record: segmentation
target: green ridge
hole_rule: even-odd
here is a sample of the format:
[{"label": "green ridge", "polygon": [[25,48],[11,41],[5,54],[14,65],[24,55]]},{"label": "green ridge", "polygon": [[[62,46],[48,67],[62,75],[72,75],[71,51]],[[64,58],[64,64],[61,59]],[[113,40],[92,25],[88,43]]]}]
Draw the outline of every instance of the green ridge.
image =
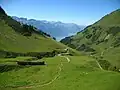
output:
[{"label": "green ridge", "polygon": [[98,59],[102,60],[106,60],[113,65],[111,66],[113,67],[117,67],[119,70],[120,66],[120,54],[119,56],[120,48],[120,9],[117,10],[105,16],[97,22],[92,25],[91,25],[87,27],[82,31],[77,33],[76,35],[68,37],[60,41],[63,43],[69,46],[70,47],[71,47],[78,50],[79,51],[83,51],[87,54],[95,57]]},{"label": "green ridge", "polygon": [[[77,35],[73,36],[67,38],[67,42],[66,40],[62,40],[62,41],[72,48],[69,48],[63,44],[59,43],[52,39],[45,33],[41,31],[38,32],[36,28],[32,26],[24,25],[23,25],[18,22],[17,22],[10,17],[5,14],[4,10],[0,8],[0,56],[2,56],[3,52],[7,54],[25,53],[29,53],[37,55],[41,52],[47,52],[47,54],[51,51],[56,50],[61,53],[53,57],[44,57],[40,59],[36,57],[26,56],[13,57],[0,58],[0,90],[119,90],[120,88],[120,83],[119,85],[120,78],[120,74],[117,72],[112,71],[108,70],[107,71],[108,67],[113,69],[112,65],[116,63],[118,61],[112,59],[119,55],[119,45],[118,43],[115,47],[113,43],[114,48],[115,49],[111,50],[111,47],[107,48],[106,47],[110,46],[112,42],[112,38],[117,35],[117,29],[116,27],[116,32],[113,33],[113,25],[109,33],[111,33],[110,36],[106,33],[104,33],[108,30],[109,30],[108,26],[98,26],[98,25],[94,27],[91,26],[87,28],[82,32],[79,32]],[[16,61],[36,61],[40,62],[44,61],[46,65],[28,65],[26,66],[18,65]],[[98,57],[102,54],[101,58],[103,58],[103,56],[105,60],[98,59],[88,56],[84,53],[85,51],[89,55],[94,53],[93,57]],[[103,38],[107,38],[103,42],[101,41],[100,44],[95,45],[97,41],[98,43],[98,39],[99,37],[99,40],[103,40]],[[102,33],[101,28],[105,30],[106,31]],[[97,31],[93,30],[97,27]],[[101,34],[105,36],[104,37],[99,35]],[[67,49],[67,52],[65,52],[65,49]],[[79,50],[80,51],[76,51],[75,49]],[[113,56],[113,52],[114,54],[115,52],[114,57]],[[96,36],[98,37],[97,39],[96,40]],[[93,34],[91,35],[88,34]],[[103,43],[108,43],[106,44]],[[74,55],[72,56],[69,55]],[[107,59],[110,58],[109,60]],[[119,67],[119,62],[118,65]]]},{"label": "green ridge", "polygon": [[0,50],[10,51],[15,52],[36,52],[51,51],[58,48],[59,49],[64,49],[65,47],[65,46],[57,42],[51,38],[45,33],[41,31],[39,31],[35,28],[31,26],[25,25],[27,26],[23,25],[22,25],[18,22],[14,20],[10,17],[6,15],[3,9],[1,7],[0,12]]}]

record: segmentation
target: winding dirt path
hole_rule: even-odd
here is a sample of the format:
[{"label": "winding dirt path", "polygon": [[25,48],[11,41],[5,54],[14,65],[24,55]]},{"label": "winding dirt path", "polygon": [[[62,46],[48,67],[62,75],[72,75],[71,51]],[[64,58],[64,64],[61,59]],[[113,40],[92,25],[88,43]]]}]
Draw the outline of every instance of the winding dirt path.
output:
[{"label": "winding dirt path", "polygon": [[[100,55],[102,57],[104,55],[105,51],[106,51],[113,48],[114,47],[111,47],[107,48],[107,49],[102,51]],[[101,70],[104,70],[101,66],[97,60],[96,61],[97,64]],[[93,55],[89,55],[92,57],[93,57]]]},{"label": "winding dirt path", "polygon": [[96,61],[96,62],[101,70],[104,70],[101,66],[97,60]]},{"label": "winding dirt path", "polygon": [[[62,70],[63,65],[62,62],[60,64],[58,73],[52,80],[47,83],[39,85],[34,86],[32,85],[33,86],[29,86],[17,87],[20,88],[28,88],[41,87],[49,85],[55,81],[60,75],[60,73]],[[70,59],[66,56],[59,56],[62,57],[66,58],[67,61],[70,62]]]},{"label": "winding dirt path", "polygon": [[[113,48],[114,47],[111,47],[107,48],[107,49],[102,51],[100,55],[102,58],[103,56],[106,50],[107,52],[108,50]],[[104,70],[101,66],[97,60],[96,61],[98,65],[101,70]]]},{"label": "winding dirt path", "polygon": [[41,87],[49,85],[55,81],[60,75],[60,73],[62,70],[63,64],[61,63],[59,67],[59,69],[58,73],[52,80],[47,83],[42,84],[34,86],[32,85],[33,86],[29,86],[17,87],[20,88],[32,88],[37,87]]},{"label": "winding dirt path", "polygon": [[59,56],[62,57],[66,58],[67,61],[70,62],[70,59],[66,56]]}]

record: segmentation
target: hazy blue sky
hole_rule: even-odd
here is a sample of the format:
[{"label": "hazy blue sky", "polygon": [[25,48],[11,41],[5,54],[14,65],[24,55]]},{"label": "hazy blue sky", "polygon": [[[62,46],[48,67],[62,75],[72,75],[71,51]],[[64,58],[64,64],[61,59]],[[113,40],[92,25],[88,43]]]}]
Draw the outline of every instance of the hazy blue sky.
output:
[{"label": "hazy blue sky", "polygon": [[25,17],[31,19],[45,20],[52,21],[59,21],[71,23],[75,23],[85,25],[91,24],[96,21],[98,20],[105,15],[119,8],[120,8],[120,0],[0,0],[0,4],[4,9],[7,13],[9,15],[14,16]]}]

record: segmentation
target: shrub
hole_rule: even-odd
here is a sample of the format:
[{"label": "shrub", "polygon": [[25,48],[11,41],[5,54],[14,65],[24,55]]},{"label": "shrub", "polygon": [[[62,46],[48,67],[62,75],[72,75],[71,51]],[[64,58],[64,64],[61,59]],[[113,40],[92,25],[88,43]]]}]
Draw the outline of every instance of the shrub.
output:
[{"label": "shrub", "polygon": [[17,61],[17,64],[20,65],[45,65],[45,64],[44,60],[43,62],[36,62],[24,61]]},{"label": "shrub", "polygon": [[103,69],[107,70],[112,66],[111,63],[106,60],[98,60],[98,61]]},{"label": "shrub", "polygon": [[110,27],[108,32],[106,33],[112,34],[114,36],[118,33],[120,32],[120,27],[116,26],[117,27],[113,26],[115,27]]},{"label": "shrub", "polygon": [[25,67],[17,65],[7,65],[3,64],[1,65],[0,66],[0,73],[5,72],[7,72],[13,70],[18,70]]}]

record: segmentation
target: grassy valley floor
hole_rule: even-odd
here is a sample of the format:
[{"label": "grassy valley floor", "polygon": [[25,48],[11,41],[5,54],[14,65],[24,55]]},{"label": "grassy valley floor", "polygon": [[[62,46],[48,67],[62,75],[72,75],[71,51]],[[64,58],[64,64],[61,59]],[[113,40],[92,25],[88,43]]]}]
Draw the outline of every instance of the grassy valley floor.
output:
[{"label": "grassy valley floor", "polygon": [[[40,66],[24,66],[23,68],[13,69],[13,70],[0,73],[0,77],[3,77],[1,78],[0,79],[0,89],[3,90],[68,90],[66,89],[71,90],[119,90],[120,88],[120,83],[119,85],[120,77],[120,73],[110,71],[102,70],[96,61],[96,60],[90,57],[82,56],[65,56],[67,57],[61,56],[55,56],[57,57],[49,58],[44,58],[41,60],[38,61],[45,61],[46,63],[46,65]],[[5,60],[7,64],[11,64],[12,63],[7,63],[10,60]],[[31,57],[24,57],[24,59],[29,58]],[[15,66],[16,65],[14,61],[14,63],[12,62]],[[67,60],[68,57],[70,61]],[[17,57],[16,59],[18,59]],[[3,63],[2,61],[1,63]]]}]

